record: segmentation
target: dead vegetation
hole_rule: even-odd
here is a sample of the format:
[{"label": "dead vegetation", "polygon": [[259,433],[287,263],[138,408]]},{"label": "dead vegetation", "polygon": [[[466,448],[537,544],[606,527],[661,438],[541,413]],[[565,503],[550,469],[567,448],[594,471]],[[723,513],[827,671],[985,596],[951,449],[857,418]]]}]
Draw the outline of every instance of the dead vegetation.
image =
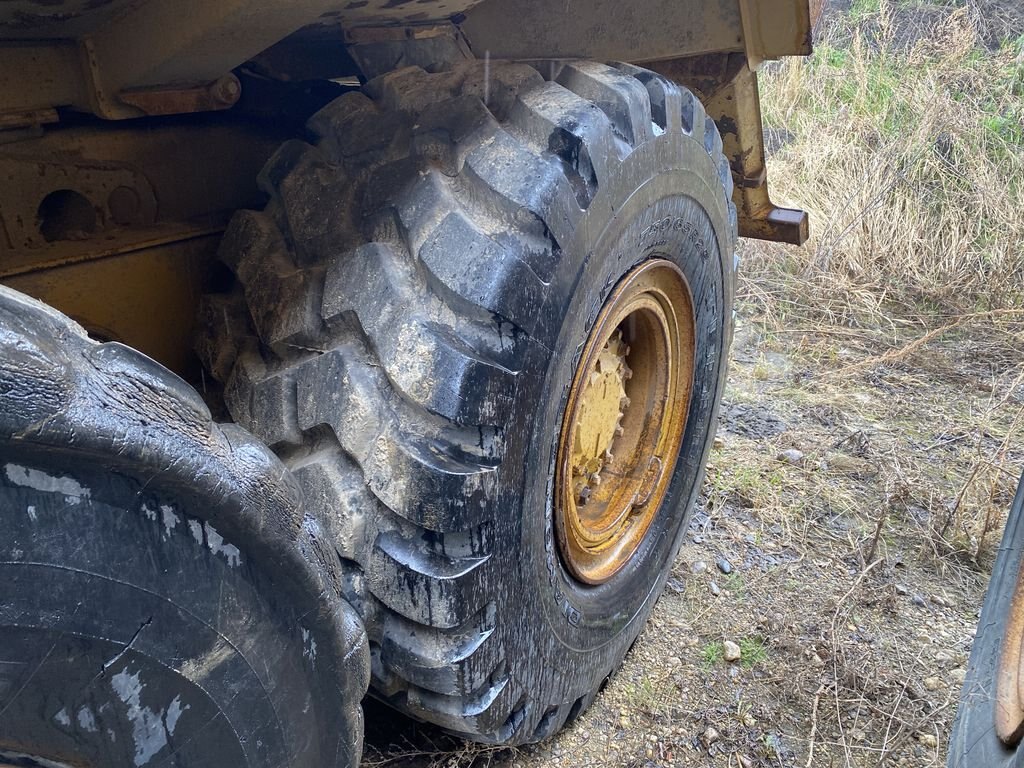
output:
[{"label": "dead vegetation", "polygon": [[[989,16],[978,4],[963,7],[860,0],[849,10],[844,23],[833,17],[812,59],[793,58],[770,66],[761,77],[766,125],[776,147],[770,170],[774,196],[808,209],[815,224],[811,243],[803,249],[750,248],[746,276],[752,281],[812,306],[822,319],[844,326],[879,326],[895,313],[914,316],[924,311],[953,316],[999,308],[1019,308],[1024,290],[1024,220],[1019,214],[1024,198],[1024,38],[1006,39],[993,50],[985,45]],[[789,304],[765,302],[763,308],[784,321]]]},{"label": "dead vegetation", "polygon": [[[786,136],[770,162],[775,195],[806,206],[816,224],[812,241],[803,250],[756,244],[745,250],[745,299],[766,328],[794,340],[795,330],[827,380],[885,376],[894,369],[915,369],[923,388],[937,377],[970,383],[989,394],[988,402],[961,418],[965,428],[938,441],[972,456],[961,484],[945,510],[934,510],[931,536],[937,552],[967,554],[976,561],[983,553],[1017,476],[1009,454],[1020,441],[1020,388],[1024,375],[1024,204],[1024,19],[1018,9],[999,2],[907,2],[899,0],[857,0],[845,10],[828,14],[815,57],[776,63],[761,76],[768,134]],[[912,493],[919,474],[891,460],[888,483],[899,496]],[[1001,418],[1004,423],[997,446],[980,439]]]},{"label": "dead vegetation", "polygon": [[733,362],[702,504],[650,625],[590,713],[548,744],[511,752],[467,746],[422,729],[369,737],[367,766],[506,767],[713,766],[717,768],[871,766],[941,766],[992,557],[1024,462],[1024,40],[1024,14],[1015,2],[859,0],[829,12],[815,58],[772,65],[762,76],[774,198],[810,210],[814,240],[803,249],[747,242],[742,247],[743,270]]}]

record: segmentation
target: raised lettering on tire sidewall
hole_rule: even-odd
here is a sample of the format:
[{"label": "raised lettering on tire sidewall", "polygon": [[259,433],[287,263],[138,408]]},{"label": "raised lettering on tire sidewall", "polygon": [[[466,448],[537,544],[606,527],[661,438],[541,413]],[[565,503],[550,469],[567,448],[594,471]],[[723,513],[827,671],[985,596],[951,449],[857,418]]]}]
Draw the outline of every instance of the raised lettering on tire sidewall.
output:
[{"label": "raised lettering on tire sidewall", "polygon": [[[638,153],[643,164],[683,157],[680,168],[650,172],[648,179],[609,220],[606,227],[580,226],[581,233],[600,232],[591,242],[575,242],[573,252],[583,255],[565,291],[567,311],[546,314],[565,317],[551,359],[536,421],[523,510],[524,552],[532,552],[533,570],[526,575],[536,584],[539,607],[557,639],[571,651],[592,651],[609,644],[611,654],[621,655],[632,641],[660,591],[685,532],[684,515],[691,507],[699,487],[724,368],[731,320],[731,237],[727,230],[728,214],[721,191],[709,188],[694,167],[708,156],[682,151],[665,141],[661,152]],[[561,422],[571,380],[589,329],[614,286],[634,265],[652,258],[667,258],[682,268],[693,295],[696,318],[696,370],[684,443],[666,498],[639,552],[623,571],[606,584],[585,588],[572,578],[561,563],[553,529],[554,467]],[[596,199],[591,214],[604,214]],[[623,175],[636,178],[627,161]]]}]

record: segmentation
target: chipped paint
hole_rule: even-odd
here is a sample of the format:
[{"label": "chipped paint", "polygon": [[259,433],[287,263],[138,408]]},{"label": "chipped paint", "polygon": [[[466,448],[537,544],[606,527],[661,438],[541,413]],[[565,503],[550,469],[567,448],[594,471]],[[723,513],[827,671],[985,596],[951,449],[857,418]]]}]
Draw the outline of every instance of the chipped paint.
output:
[{"label": "chipped paint", "polygon": [[163,538],[166,540],[175,528],[180,519],[171,506],[167,505],[161,505],[160,510],[161,510],[162,520],[165,532]]},{"label": "chipped paint", "polygon": [[94,733],[98,731],[93,712],[88,706],[82,706],[77,713],[77,720],[80,727],[84,730]]},{"label": "chipped paint", "polygon": [[138,673],[130,673],[126,669],[111,677],[111,686],[120,699],[127,705],[127,718],[132,722],[132,734],[135,746],[134,764],[138,767],[146,764],[162,749],[167,745],[167,736],[173,734],[171,723],[172,716],[175,727],[183,709],[177,696],[165,710],[157,711],[141,704],[141,693],[144,687]]},{"label": "chipped paint", "polygon": [[203,542],[203,527],[199,520],[189,519],[188,524],[190,530],[193,537],[197,543],[202,544]]},{"label": "chipped paint", "polygon": [[148,520],[152,521],[156,521],[157,517],[156,510],[150,508],[147,504],[144,503],[140,506],[145,515]]},{"label": "chipped paint", "polygon": [[173,735],[179,719],[185,710],[189,709],[190,705],[181,706],[179,695],[175,697],[168,707],[165,719],[167,730],[169,735]]},{"label": "chipped paint", "polygon": [[84,487],[72,478],[53,476],[39,470],[10,463],[5,465],[5,473],[8,480],[18,486],[31,488],[38,491],[50,493],[55,492],[63,494],[70,504],[77,505],[83,498],[88,499],[90,495],[90,489]]},{"label": "chipped paint", "polygon": [[36,507],[33,505],[28,505],[26,510],[29,518],[32,522],[36,522],[38,520],[38,516],[36,511]]},{"label": "chipped paint", "polygon": [[63,708],[55,714],[53,719],[57,723],[66,727],[70,726],[71,722],[70,718],[65,708]]},{"label": "chipped paint", "polygon": [[240,565],[241,560],[240,555],[240,550],[232,544],[225,543],[223,538],[216,529],[207,522],[205,526],[207,545],[211,552],[215,554],[221,554],[225,556],[230,566],[234,567]]},{"label": "chipped paint", "polygon": [[314,664],[316,659],[317,647],[316,642],[310,631],[303,627],[301,631],[303,642],[303,656],[309,660],[311,664]]}]

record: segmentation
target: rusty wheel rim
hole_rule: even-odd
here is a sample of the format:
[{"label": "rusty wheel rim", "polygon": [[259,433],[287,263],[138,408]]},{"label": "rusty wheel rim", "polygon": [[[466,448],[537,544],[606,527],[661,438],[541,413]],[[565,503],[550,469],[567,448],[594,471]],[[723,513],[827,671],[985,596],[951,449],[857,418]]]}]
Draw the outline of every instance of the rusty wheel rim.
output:
[{"label": "rusty wheel rim", "polygon": [[994,722],[997,735],[1004,744],[1011,747],[1016,746],[1024,735],[1024,564],[1017,576],[1014,594],[1011,600],[996,677],[996,692]]},{"label": "rusty wheel rim", "polygon": [[607,582],[635,556],[649,531],[667,491],[685,431],[694,367],[694,314],[692,297],[684,274],[670,261],[655,259],[639,264],[622,280],[605,303],[587,339],[572,382],[561,429],[556,466],[555,529],[563,562],[578,580],[591,586]]}]

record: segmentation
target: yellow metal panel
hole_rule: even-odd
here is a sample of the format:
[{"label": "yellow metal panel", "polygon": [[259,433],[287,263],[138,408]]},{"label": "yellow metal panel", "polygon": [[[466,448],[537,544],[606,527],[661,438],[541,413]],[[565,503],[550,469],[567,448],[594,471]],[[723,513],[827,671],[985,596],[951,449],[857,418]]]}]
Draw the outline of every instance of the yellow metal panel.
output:
[{"label": "yellow metal panel", "polygon": [[88,102],[79,64],[77,47],[72,43],[61,41],[47,44],[11,44],[0,47],[0,113],[11,112],[23,112],[59,106],[87,106]]},{"label": "yellow metal panel", "polygon": [[[811,36],[813,25],[812,14],[808,0],[739,0],[745,47],[750,68],[754,71],[764,61],[790,55],[809,55],[812,50]],[[821,0],[814,0],[819,8]]]},{"label": "yellow metal panel", "polygon": [[3,283],[49,304],[80,322],[89,332],[100,338],[119,341],[136,348],[187,378],[194,378],[199,371],[192,350],[196,310],[219,239],[219,233],[189,240],[174,242],[94,260],[70,264],[5,278]]},{"label": "yellow metal panel", "polygon": [[743,38],[738,7],[734,0],[711,2],[704,0],[590,0],[584,2],[551,2],[547,0],[487,0],[469,12],[463,28],[476,55],[482,58],[487,51],[493,58],[570,57],[624,60],[638,62],[706,52],[743,49]]}]

